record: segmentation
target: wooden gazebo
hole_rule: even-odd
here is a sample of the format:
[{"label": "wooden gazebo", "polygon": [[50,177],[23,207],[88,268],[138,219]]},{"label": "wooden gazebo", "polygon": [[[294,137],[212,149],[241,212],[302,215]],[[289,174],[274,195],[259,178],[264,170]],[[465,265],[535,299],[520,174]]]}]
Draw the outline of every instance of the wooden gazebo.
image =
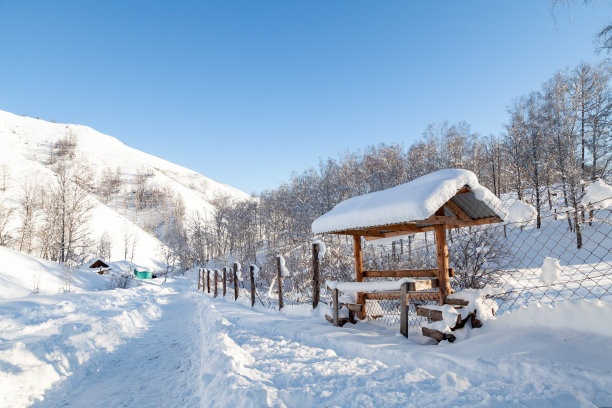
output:
[{"label": "wooden gazebo", "polygon": [[[447,169],[431,173],[404,184],[385,190],[351,198],[340,203],[330,211],[313,222],[312,229],[315,234],[327,233],[332,234],[352,235],[353,239],[356,282],[363,282],[365,278],[385,277],[402,278],[430,278],[424,280],[423,285],[412,284],[408,296],[413,300],[438,300],[443,305],[447,296],[452,293],[449,278],[454,273],[450,267],[446,235],[446,229],[475,226],[502,222],[506,214],[498,198],[487,189],[479,184],[475,174],[467,170],[455,169]],[[437,269],[413,270],[373,271],[364,270],[362,254],[362,236],[366,241],[406,235],[434,230],[437,249]],[[357,292],[356,302],[359,307],[355,310],[361,319],[365,318],[365,299],[400,299],[400,292],[372,293]]]}]

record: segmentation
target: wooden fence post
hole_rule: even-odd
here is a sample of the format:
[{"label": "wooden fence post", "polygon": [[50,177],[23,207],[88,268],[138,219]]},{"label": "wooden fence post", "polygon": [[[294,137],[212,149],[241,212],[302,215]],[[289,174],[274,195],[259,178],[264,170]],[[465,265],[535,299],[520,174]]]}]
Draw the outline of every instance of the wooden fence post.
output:
[{"label": "wooden fence post", "polygon": [[198,285],[197,290],[199,291],[201,287],[201,282],[202,268],[198,268]]},{"label": "wooden fence post", "polygon": [[283,304],[282,283],[282,272],[280,256],[277,256],[277,274],[278,288],[279,306],[279,310],[283,309],[284,304]]},{"label": "wooden fence post", "polygon": [[313,243],[312,246],[313,268],[313,276],[312,291],[313,297],[312,301],[313,309],[317,308],[320,298],[320,291],[319,268],[319,243]]},{"label": "wooden fence post", "polygon": [[408,337],[408,321],[409,305],[407,301],[407,295],[409,283],[406,282],[401,285],[401,289],[400,294],[401,294],[400,303],[400,333],[406,337]]},{"label": "wooden fence post", "polygon": [[216,268],[214,271],[214,297],[216,298],[218,294],[218,271]]},{"label": "wooden fence post", "polygon": [[205,292],[206,288],[206,274],[207,270],[206,268],[202,268],[202,278],[201,276],[202,282],[202,292]]},{"label": "wooden fence post", "polygon": [[256,296],[255,289],[254,270],[254,266],[252,265],[251,264],[249,269],[250,271],[250,275],[251,303],[251,307],[253,307],[255,303],[255,294]]},{"label": "wooden fence post", "polygon": [[226,296],[227,272],[227,267],[223,267],[223,294],[224,298]]},{"label": "wooden fence post", "polygon": [[207,269],[206,272],[207,270],[207,293],[209,293],[209,295],[211,291],[210,286],[210,270]]},{"label": "wooden fence post", "polygon": [[333,297],[333,322],[334,326],[339,326],[339,293],[338,289],[333,289],[332,293]]},{"label": "wooden fence post", "polygon": [[238,263],[234,263],[233,273],[234,287],[235,296],[235,300],[237,300],[239,292],[238,287],[238,279],[237,277]]}]

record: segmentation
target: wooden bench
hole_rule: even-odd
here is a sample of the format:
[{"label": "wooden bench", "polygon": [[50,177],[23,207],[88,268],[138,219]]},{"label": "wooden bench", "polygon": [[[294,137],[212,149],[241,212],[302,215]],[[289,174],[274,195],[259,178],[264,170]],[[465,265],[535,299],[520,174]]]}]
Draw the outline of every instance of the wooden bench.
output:
[{"label": "wooden bench", "polygon": [[[398,289],[371,289],[377,287],[388,286],[384,284],[389,282],[389,286],[394,286],[396,282],[390,281],[366,282],[338,282],[345,290],[339,289],[338,287],[332,288],[333,304],[333,316],[325,315],[326,319],[336,326],[343,326],[346,322],[356,323],[355,315],[365,319],[365,300],[400,300],[402,304],[408,306],[400,310],[400,331],[407,337],[408,307],[410,301],[435,301],[440,299],[440,294],[438,290],[431,290],[439,288],[438,269],[424,269],[422,270],[365,271],[363,272],[364,278],[410,278],[414,280],[402,282],[397,282]],[[353,303],[339,302],[339,292],[352,292],[357,293],[358,302]],[[349,317],[339,317],[339,312],[342,307],[346,307],[349,312]],[[448,271],[450,277],[454,276],[454,270],[450,267]],[[402,323],[405,319],[405,331]],[[363,298],[363,302],[358,301]]]}]

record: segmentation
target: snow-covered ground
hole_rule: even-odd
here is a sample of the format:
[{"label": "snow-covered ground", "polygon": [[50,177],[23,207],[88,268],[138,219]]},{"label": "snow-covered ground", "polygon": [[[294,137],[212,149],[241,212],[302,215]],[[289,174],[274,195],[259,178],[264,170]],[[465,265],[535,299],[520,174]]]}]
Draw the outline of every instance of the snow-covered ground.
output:
[{"label": "snow-covered ground", "polygon": [[112,407],[275,406],[279,407],[332,406],[445,406],[612,406],[612,306],[601,303],[561,303],[554,308],[534,306],[502,315],[454,343],[436,344],[412,331],[408,340],[394,330],[366,322],[335,328],[322,317],[324,310],[312,311],[307,305],[286,307],[282,312],[261,308],[249,308],[247,296],[235,302],[232,296],[215,298],[196,290],[194,271],[164,282],[160,279],[143,282],[138,287],[94,292],[31,296],[0,301],[0,407],[57,407],[62,406]]}]

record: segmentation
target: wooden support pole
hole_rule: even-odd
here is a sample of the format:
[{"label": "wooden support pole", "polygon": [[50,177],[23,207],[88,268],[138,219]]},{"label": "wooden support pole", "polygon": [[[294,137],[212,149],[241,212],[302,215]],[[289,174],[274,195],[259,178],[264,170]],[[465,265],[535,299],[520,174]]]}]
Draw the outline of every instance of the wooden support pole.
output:
[{"label": "wooden support pole", "polygon": [[279,310],[281,310],[284,306],[283,302],[282,283],[282,272],[280,256],[277,256],[277,274],[278,288],[279,306]]},{"label": "wooden support pole", "polygon": [[197,290],[199,291],[201,287],[202,277],[202,268],[198,268],[198,286]]},{"label": "wooden support pole", "polygon": [[227,284],[227,267],[223,267],[223,277],[222,275],[223,280],[223,284],[222,288],[223,290],[223,294],[224,298],[226,296]]},{"label": "wooden support pole", "polygon": [[313,295],[312,301],[313,309],[317,308],[320,298],[320,289],[319,266],[319,243],[313,243],[312,246],[313,270],[312,296]]},{"label": "wooden support pole", "polygon": [[[451,293],[451,290],[448,273],[449,264],[448,249],[446,237],[446,228],[444,224],[436,225],[434,226],[437,252],[437,260],[439,284],[440,304],[443,305],[446,297]],[[444,213],[444,208],[440,208],[435,214]]]},{"label": "wooden support pole", "polygon": [[333,295],[333,322],[334,326],[339,326],[339,293],[338,289],[333,289],[332,293]]},{"label": "wooden support pole", "polygon": [[407,294],[408,294],[408,282],[402,284],[400,294],[401,292],[400,303],[400,333],[408,339],[409,315],[409,305],[408,301],[409,301]]},{"label": "wooden support pole", "polygon": [[[356,278],[356,282],[363,282],[363,257],[361,243],[361,237],[357,235],[353,235],[354,252],[355,266]],[[365,319],[366,315],[366,304],[365,297],[363,292],[358,292],[357,295],[356,303],[362,305],[362,309],[358,314],[359,319]]]},{"label": "wooden support pole", "polygon": [[254,265],[250,265],[250,280],[251,300],[251,307],[253,307],[255,303],[255,294],[256,296],[255,289],[254,269]]},{"label": "wooden support pole", "polygon": [[207,293],[211,294],[210,281],[210,270],[207,269],[206,272],[207,289]]},{"label": "wooden support pole", "polygon": [[218,270],[214,270],[214,297],[216,298],[218,294]]},{"label": "wooden support pole", "polygon": [[237,300],[239,294],[238,283],[237,273],[238,267],[238,263],[234,263],[233,273],[234,289],[235,300]]},{"label": "wooden support pole", "polygon": [[202,278],[202,283],[201,288],[202,286],[202,292],[204,293],[206,290],[206,276],[207,270],[206,268],[202,268],[202,275],[201,280]]}]

